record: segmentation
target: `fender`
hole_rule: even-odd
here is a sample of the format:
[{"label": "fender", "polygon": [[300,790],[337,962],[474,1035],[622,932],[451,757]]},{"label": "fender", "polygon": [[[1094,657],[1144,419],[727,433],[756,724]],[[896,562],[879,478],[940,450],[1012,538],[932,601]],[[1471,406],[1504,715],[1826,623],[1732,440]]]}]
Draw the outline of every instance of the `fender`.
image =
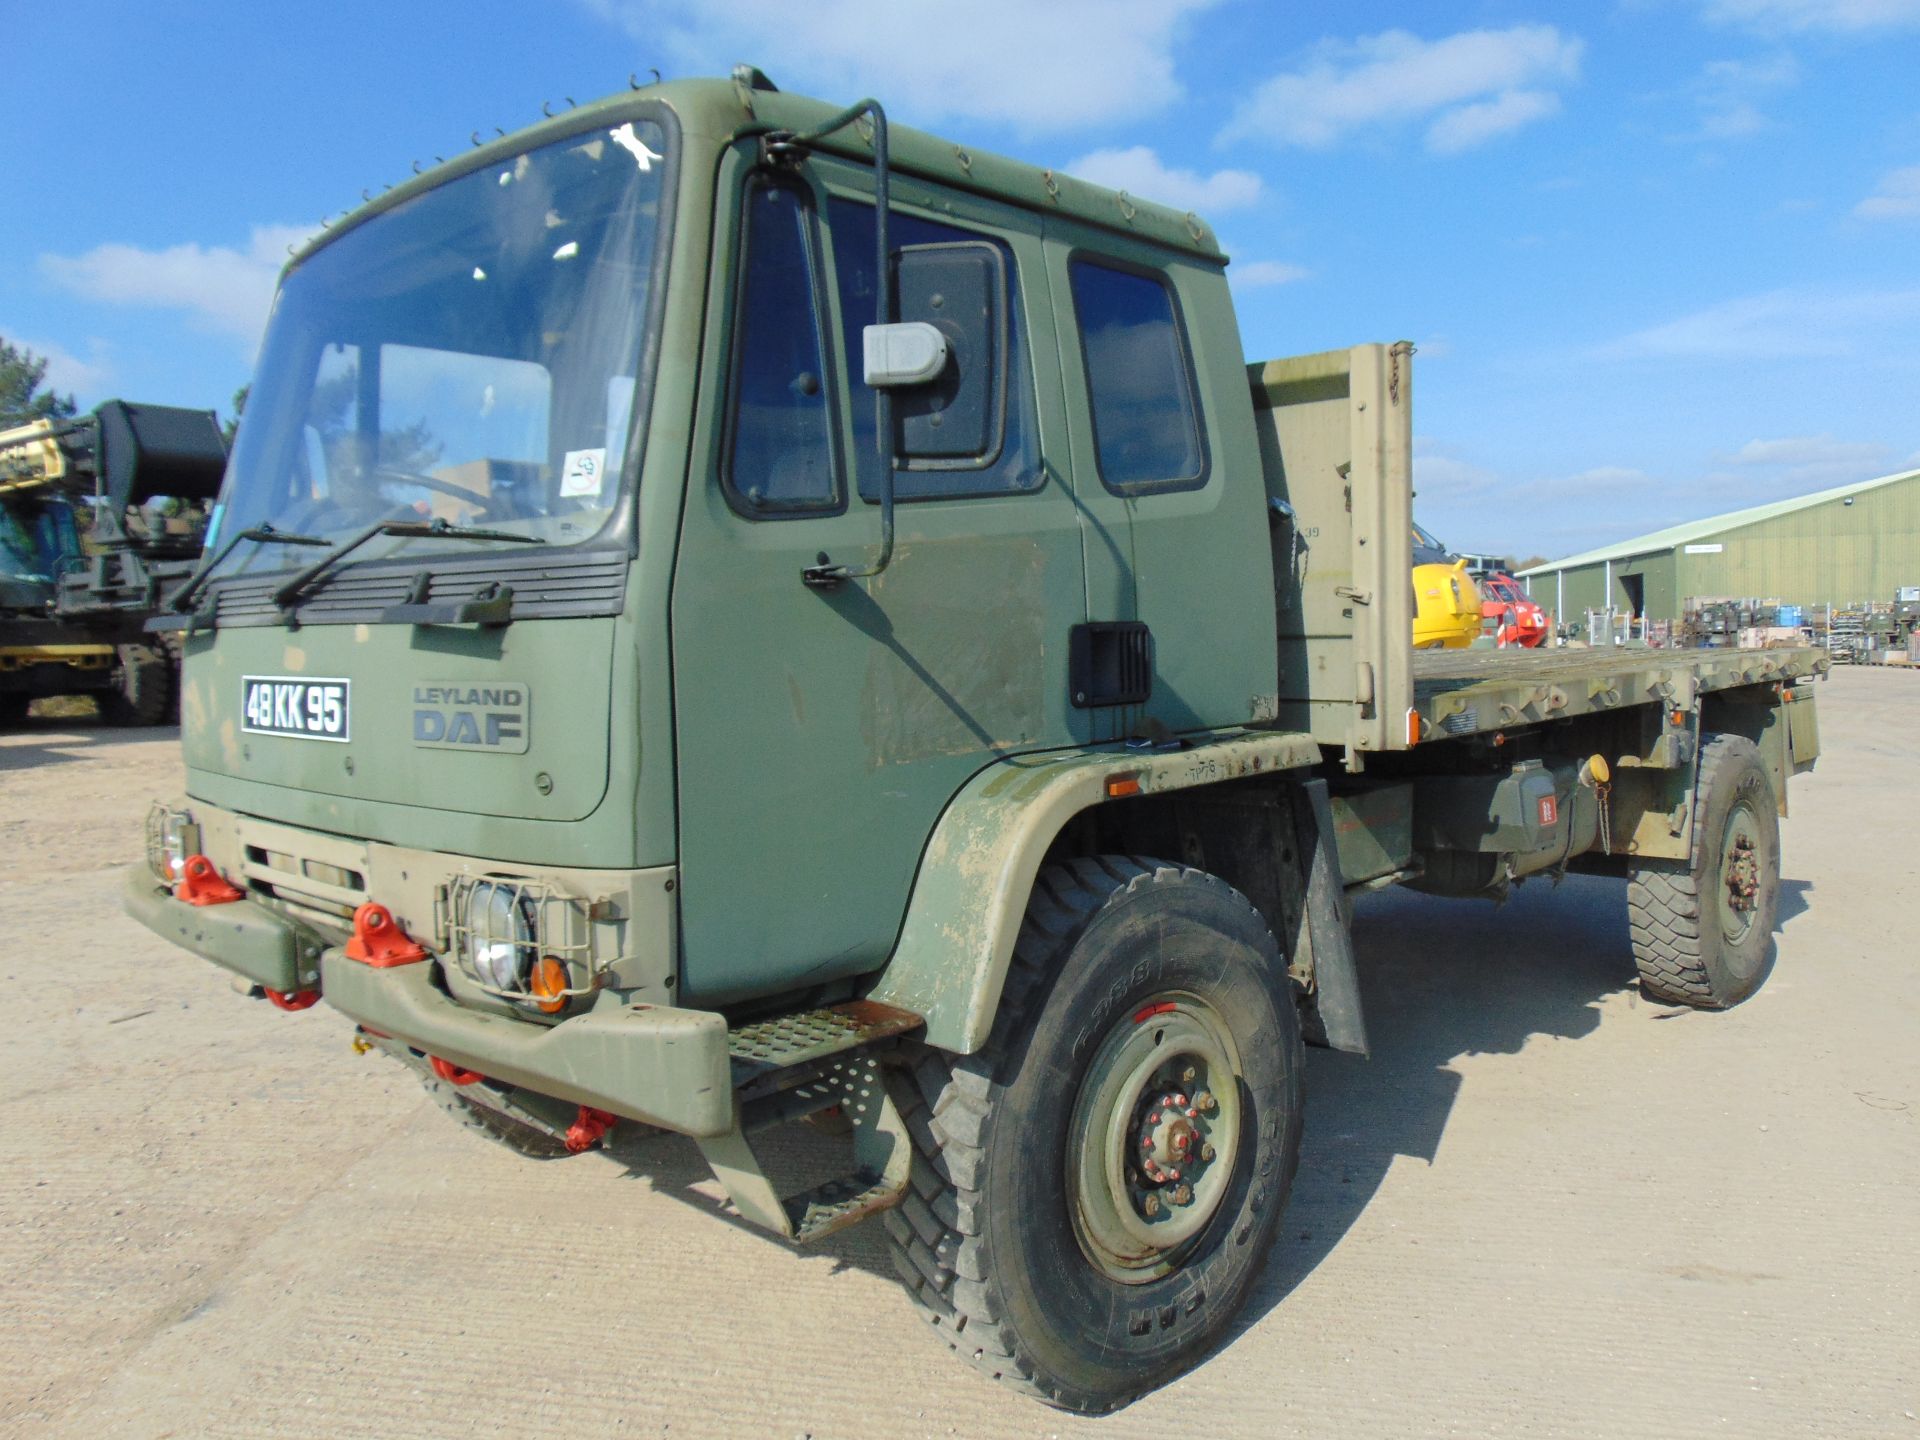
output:
[{"label": "fender", "polygon": [[1301,733],[1235,730],[1191,738],[1174,748],[1132,749],[1111,745],[1003,759],[975,775],[947,806],[928,843],[913,888],[898,944],[868,997],[925,1016],[927,1043],[954,1053],[976,1052],[988,1038],[1035,876],[1052,841],[1075,815],[1101,803],[1315,766],[1323,759],[1317,741]]}]

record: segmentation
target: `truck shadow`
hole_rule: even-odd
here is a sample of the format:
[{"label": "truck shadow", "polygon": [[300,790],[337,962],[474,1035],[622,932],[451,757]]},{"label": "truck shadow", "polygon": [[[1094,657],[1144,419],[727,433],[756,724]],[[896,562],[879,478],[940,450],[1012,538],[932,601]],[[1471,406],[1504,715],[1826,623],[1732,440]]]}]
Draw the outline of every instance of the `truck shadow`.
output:
[{"label": "truck shadow", "polygon": [[1274,1253],[1239,1320],[1236,1335],[1257,1324],[1337,1248],[1398,1160],[1439,1164],[1439,1146],[1463,1080],[1451,1064],[1463,1055],[1516,1054],[1537,1036],[1576,1040],[1598,1029],[1604,997],[1637,988],[1622,888],[1613,880],[1573,876],[1555,891],[1542,880],[1522,887],[1505,906],[1392,892],[1363,898],[1355,919],[1355,937],[1371,1057],[1308,1051],[1306,1126],[1299,1171]]},{"label": "truck shadow", "polygon": [[[1579,1039],[1597,1030],[1605,998],[1637,987],[1622,887],[1615,880],[1573,876],[1556,889],[1543,879],[1523,885],[1505,906],[1390,891],[1362,898],[1356,911],[1355,937],[1372,1057],[1307,1050],[1305,1132],[1299,1170],[1274,1252],[1226,1342],[1257,1325],[1338,1248],[1398,1160],[1440,1164],[1440,1144],[1463,1081],[1452,1064],[1464,1055],[1516,1055],[1534,1038]],[[610,1157],[660,1192],[777,1245],[773,1237],[731,1213],[693,1143],[673,1135],[617,1140]],[[765,1164],[801,1184],[833,1173],[832,1147],[804,1127],[783,1127],[755,1139]],[[826,1257],[835,1267],[893,1277],[883,1226],[869,1222],[792,1252],[796,1258]],[[1806,911],[1807,881],[1784,880],[1779,921]],[[1649,1013],[1624,1017],[1627,1024],[1669,1011],[1653,1002],[1642,1002]]]}]

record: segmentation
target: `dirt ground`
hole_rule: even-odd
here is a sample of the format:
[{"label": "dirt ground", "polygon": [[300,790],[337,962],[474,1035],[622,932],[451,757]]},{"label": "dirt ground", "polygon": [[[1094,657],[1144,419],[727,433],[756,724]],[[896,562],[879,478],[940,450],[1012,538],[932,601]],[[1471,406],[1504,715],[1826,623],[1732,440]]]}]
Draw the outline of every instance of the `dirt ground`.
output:
[{"label": "dirt ground", "polygon": [[1306,1150],[1282,1241],[1235,1339],[1193,1374],[1104,1422],[1081,1422],[1004,1393],[953,1361],[894,1289],[877,1225],[801,1253],[725,1218],[691,1144],[660,1136],[559,1163],[524,1161],[454,1127],[395,1065],[350,1051],[348,1022],[325,1007],[294,1016],[237,996],[215,969],[159,942],[119,914],[120,869],[139,857],[145,804],[181,787],[175,732],[117,732],[52,718],[0,737],[0,909],[12,926],[0,967],[17,1009],[0,1050],[0,1432],[30,1436],[812,1436],[1920,1436],[1920,1003],[1911,870],[1920,842],[1920,673],[1842,670],[1819,691],[1827,756],[1793,791],[1778,969],[1759,997],[1724,1016],[1667,1011],[1635,992],[1620,887],[1593,880],[1530,884],[1506,907],[1387,894],[1363,903],[1359,939],[1373,1059],[1311,1052]]}]

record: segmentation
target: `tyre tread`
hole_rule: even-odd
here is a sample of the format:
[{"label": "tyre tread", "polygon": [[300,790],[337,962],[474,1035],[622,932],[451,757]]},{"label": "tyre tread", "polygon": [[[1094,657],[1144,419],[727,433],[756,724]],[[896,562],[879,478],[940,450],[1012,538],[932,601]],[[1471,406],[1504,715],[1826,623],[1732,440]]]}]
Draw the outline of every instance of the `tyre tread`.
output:
[{"label": "tyre tread", "polygon": [[1714,734],[1701,749],[1696,788],[1696,818],[1689,861],[1644,861],[1632,870],[1628,885],[1629,925],[1632,947],[1644,994],[1657,1001],[1690,1008],[1723,1009],[1731,1002],[1716,994],[1706,955],[1706,907],[1698,877],[1706,861],[1704,828],[1700,821],[1722,769],[1750,753],[1751,743],[1739,735]]}]

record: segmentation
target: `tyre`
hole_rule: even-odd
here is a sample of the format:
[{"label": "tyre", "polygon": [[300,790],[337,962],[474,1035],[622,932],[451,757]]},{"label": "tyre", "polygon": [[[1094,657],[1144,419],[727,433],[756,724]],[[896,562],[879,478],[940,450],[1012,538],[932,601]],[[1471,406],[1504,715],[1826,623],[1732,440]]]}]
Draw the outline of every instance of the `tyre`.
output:
[{"label": "tyre", "polygon": [[457,1088],[432,1075],[421,1075],[422,1082],[435,1103],[465,1128],[524,1156],[540,1159],[561,1158],[571,1153],[562,1139],[469,1099]]},{"label": "tyre", "polygon": [[1691,856],[1688,861],[1644,861],[1630,871],[1628,890],[1632,943],[1643,991],[1657,1001],[1703,1009],[1724,1009],[1740,1003],[1758,990],[1770,972],[1777,952],[1774,931],[1779,895],[1779,836],[1777,806],[1771,782],[1755,743],[1743,737],[1719,733],[1702,746],[1699,762]]},{"label": "tyre", "polygon": [[17,728],[25,723],[32,697],[20,695],[0,695],[0,728]]},{"label": "tyre", "polygon": [[885,1218],[895,1264],[916,1301],[955,1351],[995,1378],[1059,1407],[1088,1414],[1111,1411],[1190,1368],[1222,1335],[1261,1273],[1291,1187],[1300,1145],[1302,1054],[1297,1012],[1286,968],[1264,921],[1243,896],[1212,875],[1156,861],[1105,856],[1046,867],[1037,879],[989,1043],[975,1055],[911,1051],[901,1110],[916,1149],[910,1192]]},{"label": "tyre", "polygon": [[166,723],[173,705],[173,668],[164,652],[145,645],[118,646],[118,665],[114,688],[100,693],[99,702],[102,717],[110,724],[118,726],[148,726]]}]

